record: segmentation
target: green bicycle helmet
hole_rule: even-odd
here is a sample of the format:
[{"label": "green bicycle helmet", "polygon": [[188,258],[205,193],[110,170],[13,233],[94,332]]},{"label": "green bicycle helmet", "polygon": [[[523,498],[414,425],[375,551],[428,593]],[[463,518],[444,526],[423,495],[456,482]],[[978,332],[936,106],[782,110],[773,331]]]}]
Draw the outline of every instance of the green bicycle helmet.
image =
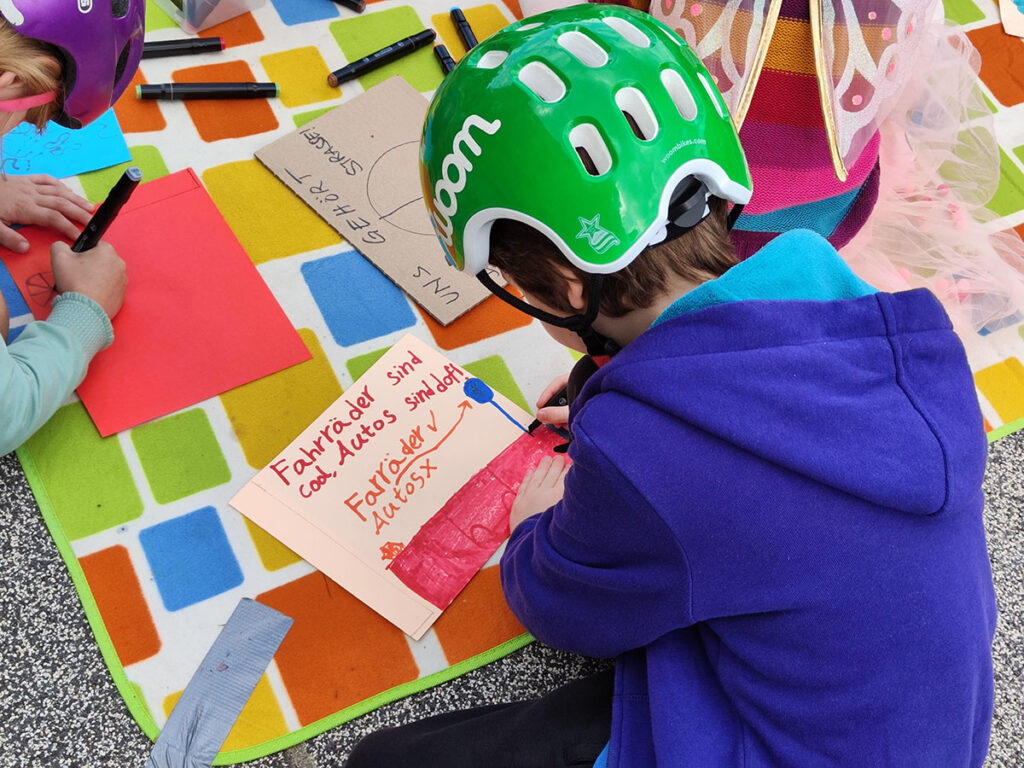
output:
[{"label": "green bicycle helmet", "polygon": [[681,38],[647,14],[622,6],[581,4],[530,17],[507,27],[470,50],[438,88],[426,114],[421,143],[421,180],[432,223],[452,265],[485,279],[491,226],[498,219],[511,219],[530,225],[547,236],[570,262],[595,276],[623,269],[644,249],[691,228],[706,215],[709,194],[735,203],[734,214],[750,199],[752,183],[746,161],[726,106],[701,61]]}]

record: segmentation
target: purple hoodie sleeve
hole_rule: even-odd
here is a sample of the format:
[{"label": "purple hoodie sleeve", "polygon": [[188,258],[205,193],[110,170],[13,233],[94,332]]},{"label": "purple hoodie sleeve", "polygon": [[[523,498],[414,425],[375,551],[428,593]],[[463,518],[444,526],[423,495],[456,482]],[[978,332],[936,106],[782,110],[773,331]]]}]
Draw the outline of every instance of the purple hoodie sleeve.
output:
[{"label": "purple hoodie sleeve", "polygon": [[667,525],[584,432],[577,432],[572,447],[573,464],[567,476],[564,499],[550,509],[521,523],[513,532],[501,562],[501,577],[505,597],[514,614],[536,638],[557,648],[594,657],[611,657],[645,645],[671,630],[692,624],[690,578],[684,551]]}]

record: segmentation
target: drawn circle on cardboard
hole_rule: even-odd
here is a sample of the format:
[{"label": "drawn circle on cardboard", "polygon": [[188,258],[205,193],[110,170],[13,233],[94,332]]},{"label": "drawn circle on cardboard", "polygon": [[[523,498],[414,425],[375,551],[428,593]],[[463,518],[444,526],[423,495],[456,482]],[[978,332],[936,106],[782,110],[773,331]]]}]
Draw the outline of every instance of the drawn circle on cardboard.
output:
[{"label": "drawn circle on cardboard", "polygon": [[408,199],[409,190],[419,190],[419,140],[402,143],[388,149],[374,161],[367,175],[366,189],[367,199],[380,220],[411,234],[436,237],[421,195]]}]

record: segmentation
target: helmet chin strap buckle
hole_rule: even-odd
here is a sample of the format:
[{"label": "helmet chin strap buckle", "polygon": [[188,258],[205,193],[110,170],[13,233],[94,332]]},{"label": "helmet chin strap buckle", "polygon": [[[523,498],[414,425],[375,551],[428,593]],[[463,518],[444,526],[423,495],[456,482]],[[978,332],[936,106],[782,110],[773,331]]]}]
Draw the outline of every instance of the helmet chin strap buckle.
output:
[{"label": "helmet chin strap buckle", "polygon": [[581,329],[574,329],[584,343],[588,356],[595,358],[609,358],[613,356],[621,349],[615,341],[595,331],[591,325]]},{"label": "helmet chin strap buckle", "polygon": [[710,212],[709,200],[710,192],[704,182],[695,177],[688,177],[681,182],[674,191],[670,200],[668,211],[667,232],[667,239],[673,239],[680,236],[700,223]]}]

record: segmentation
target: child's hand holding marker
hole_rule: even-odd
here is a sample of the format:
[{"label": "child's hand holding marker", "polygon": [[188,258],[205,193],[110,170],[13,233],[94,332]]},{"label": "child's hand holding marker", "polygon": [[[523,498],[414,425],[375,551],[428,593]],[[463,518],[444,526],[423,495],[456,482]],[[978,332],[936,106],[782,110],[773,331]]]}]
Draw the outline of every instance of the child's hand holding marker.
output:
[{"label": "child's hand holding marker", "polygon": [[569,378],[569,373],[558,376],[552,380],[540,396],[537,402],[538,410],[536,414],[536,421],[530,425],[530,431],[542,424],[547,424],[564,429],[568,422],[569,408],[566,393],[566,388]]},{"label": "child's hand holding marker", "polygon": [[127,284],[126,265],[109,243],[101,242],[84,252],[75,252],[64,242],[55,242],[51,247],[50,253],[55,286],[60,293],[73,292],[84,295],[97,303],[109,318],[113,319],[121,307]]},{"label": "child's hand holding marker", "polygon": [[100,240],[142,179],[142,172],[136,166],[129,166],[79,234],[77,234],[72,247],[58,241],[51,246],[51,262],[54,278],[54,288],[58,293],[73,292],[84,295],[96,302],[111,320],[120,310],[127,282],[126,266],[112,246]]},{"label": "child's hand holding marker", "polygon": [[79,228],[89,222],[94,207],[90,202],[76,194],[57,179],[46,175],[28,175],[0,179],[0,246],[17,253],[23,253],[29,249],[28,241],[9,226],[15,224],[46,226],[68,239],[73,240],[79,236]]}]

